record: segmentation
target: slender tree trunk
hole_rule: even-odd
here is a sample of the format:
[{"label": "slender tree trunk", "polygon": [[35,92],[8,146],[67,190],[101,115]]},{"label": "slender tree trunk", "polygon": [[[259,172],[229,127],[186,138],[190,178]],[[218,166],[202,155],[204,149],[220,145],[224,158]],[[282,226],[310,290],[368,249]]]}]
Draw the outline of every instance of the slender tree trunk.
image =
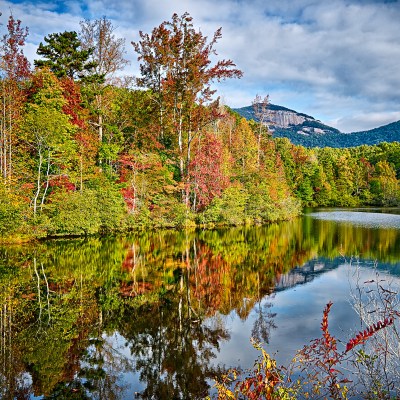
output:
[{"label": "slender tree trunk", "polygon": [[164,139],[164,114],[163,103],[161,99],[159,104],[160,112],[160,138],[162,142]]},{"label": "slender tree trunk", "polygon": [[[13,120],[12,122],[13,116],[10,110],[9,115],[9,141],[8,146],[9,144],[8,157],[8,181],[11,181],[12,171],[12,136]],[[11,109],[11,105],[10,103],[10,107]]]},{"label": "slender tree trunk", "polygon": [[48,158],[47,162],[48,162],[46,173],[46,185],[43,194],[40,207],[41,211],[43,210],[43,207],[46,195],[48,190],[49,184],[49,177],[51,158],[51,154],[49,150],[48,154]]},{"label": "slender tree trunk", "polygon": [[99,142],[102,143],[103,141],[103,125],[102,106],[102,95],[97,93],[96,98],[98,115],[98,124],[99,138]]},{"label": "slender tree trunk", "polygon": [[47,300],[48,316],[48,324],[49,324],[51,319],[50,304],[50,291],[48,281],[44,270],[43,263],[41,263],[41,266],[42,274],[44,278],[46,285],[46,296]]},{"label": "slender tree trunk", "polygon": [[257,157],[257,165],[259,171],[260,169],[260,165],[261,145],[262,129],[260,125],[260,127],[258,136],[258,140]]},{"label": "slender tree trunk", "polygon": [[1,171],[4,181],[6,180],[7,176],[7,138],[6,125],[7,117],[6,94],[6,86],[4,81],[3,79],[2,86],[2,120],[1,127],[2,131],[1,144]]},{"label": "slender tree trunk", "polygon": [[41,171],[43,159],[41,151],[41,149],[39,146],[39,161],[37,177],[37,187],[33,202],[33,206],[34,216],[36,216],[37,208],[37,201],[40,193],[41,179]]},{"label": "slender tree trunk", "polygon": [[83,166],[82,153],[80,156],[80,191],[82,194],[83,188]]},{"label": "slender tree trunk", "polygon": [[181,178],[184,178],[184,158],[183,153],[184,155],[183,144],[183,136],[182,127],[183,123],[181,115],[180,114],[178,124],[179,122],[178,131],[178,135],[179,155],[179,163]]},{"label": "slender tree trunk", "polygon": [[38,273],[37,268],[36,258],[34,258],[34,271],[36,275],[37,279],[37,288],[38,294],[39,310],[39,314],[38,318],[40,324],[41,323],[42,309],[41,297],[40,282],[40,277]]},{"label": "slender tree trunk", "polygon": [[99,133],[99,142],[102,143],[103,141],[103,117],[100,113],[98,117]]}]

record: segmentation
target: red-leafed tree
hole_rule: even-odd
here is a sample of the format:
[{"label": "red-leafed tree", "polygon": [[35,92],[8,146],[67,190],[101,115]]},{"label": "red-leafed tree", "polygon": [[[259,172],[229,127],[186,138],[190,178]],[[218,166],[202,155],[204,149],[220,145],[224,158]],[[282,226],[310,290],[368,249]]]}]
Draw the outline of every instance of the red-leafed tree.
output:
[{"label": "red-leafed tree", "polygon": [[[139,86],[151,89],[158,111],[159,129],[156,133],[160,141],[172,147],[175,152],[177,162],[182,180],[186,181],[190,162],[192,142],[205,126],[213,120],[218,108],[218,101],[212,101],[215,93],[211,86],[213,82],[223,80],[227,78],[241,77],[242,73],[231,60],[224,60],[218,61],[213,65],[211,59],[216,53],[214,48],[217,42],[221,37],[221,29],[217,30],[210,41],[200,30],[196,30],[192,23],[192,19],[188,13],[184,13],[180,18],[177,14],[172,15],[172,20],[163,22],[159,27],[154,28],[151,34],[140,32],[140,42],[132,43],[139,56],[141,77],[138,81]],[[184,196],[186,203],[188,198]]]},{"label": "red-leafed tree", "polygon": [[1,38],[1,60],[0,64],[1,82],[0,95],[1,99],[0,130],[0,172],[5,182],[10,182],[13,170],[13,154],[15,121],[18,119],[23,102],[24,97],[21,82],[27,79],[30,73],[30,66],[28,61],[23,52],[23,48],[28,33],[28,29],[21,26],[21,20],[15,20],[11,14],[7,25],[7,33]]},{"label": "red-leafed tree", "polygon": [[23,52],[23,46],[25,45],[25,41],[28,34],[28,28],[23,28],[20,20],[15,20],[13,16],[10,15],[7,26],[8,33],[3,36],[2,40],[1,51],[2,49],[1,65],[4,75],[3,77],[16,81],[21,81],[29,77],[30,71],[30,64]]},{"label": "red-leafed tree", "polygon": [[67,77],[60,78],[60,84],[62,89],[65,102],[62,108],[63,113],[70,117],[70,123],[76,127],[76,132],[74,136],[77,146],[77,155],[76,166],[79,176],[78,178],[80,183],[79,185],[81,192],[83,189],[83,185],[84,175],[88,174],[90,170],[94,168],[96,163],[96,158],[98,151],[99,145],[96,134],[89,128],[87,122],[88,118],[88,112],[82,105],[82,99],[80,85],[71,78]]},{"label": "red-leafed tree", "polygon": [[193,159],[189,165],[189,182],[187,188],[192,194],[192,206],[194,210],[198,211],[203,209],[208,206],[214,197],[219,196],[229,183],[229,179],[224,175],[222,170],[223,156],[223,147],[221,142],[214,134],[206,134],[195,148]]}]

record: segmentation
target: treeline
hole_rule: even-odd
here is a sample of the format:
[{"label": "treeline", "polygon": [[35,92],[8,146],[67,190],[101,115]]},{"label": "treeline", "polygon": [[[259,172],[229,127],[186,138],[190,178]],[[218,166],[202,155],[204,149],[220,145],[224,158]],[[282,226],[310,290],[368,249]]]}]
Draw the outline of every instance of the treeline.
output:
[{"label": "treeline", "polygon": [[39,58],[32,69],[23,53],[27,30],[11,15],[1,43],[0,183],[0,234],[5,238],[81,235],[154,227],[180,227],[202,225],[261,223],[293,218],[299,214],[302,206],[333,205],[395,205],[399,203],[400,146],[396,143],[348,150],[320,149],[309,150],[283,139],[273,139],[261,125],[247,121],[214,100],[213,82],[240,77],[242,73],[231,60],[211,62],[221,31],[217,30],[210,41],[194,28],[190,15],[183,14],[163,23],[149,34],[140,32],[140,41],[132,44],[140,65],[141,78],[116,77],[126,65],[124,40],[116,37],[111,23],[104,18],[94,21],[82,21],[80,32],[51,33],[38,48]]},{"label": "treeline", "polygon": [[292,143],[308,147],[327,147],[342,148],[355,147],[363,145],[375,145],[384,142],[389,142],[400,141],[400,120],[384,126],[367,131],[348,133],[335,132],[334,128],[329,128],[331,131],[324,134],[313,133],[308,135],[303,135],[298,133],[299,128],[312,126],[323,129],[328,127],[318,122],[312,123],[307,121],[302,124],[303,125],[286,128],[276,128],[274,132],[274,137],[287,137]]}]

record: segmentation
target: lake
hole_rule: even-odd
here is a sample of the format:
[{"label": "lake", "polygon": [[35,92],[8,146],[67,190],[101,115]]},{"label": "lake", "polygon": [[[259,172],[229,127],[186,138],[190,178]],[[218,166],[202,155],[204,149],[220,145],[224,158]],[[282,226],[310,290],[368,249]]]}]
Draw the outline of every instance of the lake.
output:
[{"label": "lake", "polygon": [[282,364],[287,364],[299,349],[321,335],[322,310],[329,301],[334,302],[329,317],[330,332],[345,342],[362,327],[352,305],[359,287],[378,277],[396,288],[400,282],[400,209],[361,209],[353,210],[310,210],[298,220],[261,227],[249,227],[183,232],[163,231],[113,238],[61,239],[20,246],[0,247],[0,303],[1,311],[0,398],[53,399],[59,398],[130,399],[134,398],[157,399],[200,399],[212,392],[213,379],[231,367],[250,368],[260,353],[251,346],[252,337],[264,342],[264,348]]}]

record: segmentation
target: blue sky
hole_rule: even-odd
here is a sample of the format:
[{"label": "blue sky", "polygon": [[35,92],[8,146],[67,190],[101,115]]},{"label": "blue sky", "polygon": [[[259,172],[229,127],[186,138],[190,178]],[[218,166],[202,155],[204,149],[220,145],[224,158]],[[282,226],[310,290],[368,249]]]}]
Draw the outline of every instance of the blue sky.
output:
[{"label": "blue sky", "polygon": [[218,93],[226,104],[232,107],[248,106],[257,94],[263,96],[269,93],[271,102],[311,115],[320,120],[345,132],[357,131],[377,127],[400,119],[400,1],[346,0],[126,0],[71,0],[57,1],[37,0],[0,0],[1,21],[3,31],[11,8],[14,18],[22,20],[23,25],[29,27],[28,41],[25,52],[31,61],[36,58],[36,48],[47,34],[69,30],[79,30],[79,20],[106,17],[117,27],[116,34],[126,39],[127,58],[132,62],[123,73],[137,76],[139,72],[136,56],[130,43],[138,40],[138,30],[149,32],[165,20],[170,20],[173,13],[183,14],[186,10],[193,17],[195,26],[210,38],[217,28],[222,27],[222,37],[216,47],[219,57],[232,59],[244,73],[243,79],[226,81],[218,86]]}]

